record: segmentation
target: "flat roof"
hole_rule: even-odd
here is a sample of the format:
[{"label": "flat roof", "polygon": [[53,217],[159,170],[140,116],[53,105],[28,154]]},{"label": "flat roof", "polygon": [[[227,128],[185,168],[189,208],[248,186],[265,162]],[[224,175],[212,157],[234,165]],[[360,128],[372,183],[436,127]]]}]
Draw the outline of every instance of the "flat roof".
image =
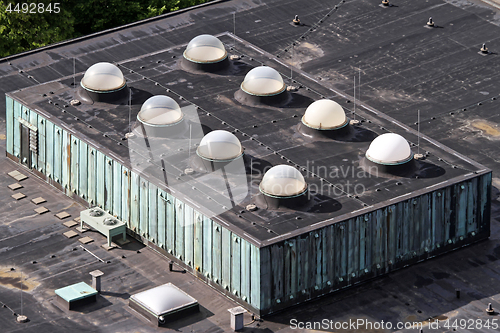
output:
[{"label": "flat roof", "polygon": [[[258,246],[263,246],[358,215],[474,177],[479,173],[490,172],[487,168],[427,137],[421,136],[419,149],[417,131],[365,103],[357,104],[355,116],[353,99],[336,89],[327,87],[320,81],[299,69],[293,73],[286,63],[245,40],[228,33],[217,35],[230,53],[240,55],[242,59],[232,62],[230,70],[212,74],[184,70],[180,63],[184,49],[189,40],[174,46],[164,45],[165,49],[138,56],[131,52],[129,59],[117,63],[132,90],[132,105],[99,103],[72,106],[69,101],[78,98],[74,83],[78,86],[83,73],[9,93],[11,96],[99,150],[142,175],[199,211],[213,218],[216,222],[229,223],[229,229]],[[218,180],[200,181],[200,175],[185,175],[183,169],[189,167],[202,133],[192,139],[166,145],[150,143],[151,151],[149,155],[141,152],[145,145],[136,145],[142,138],[126,139],[126,135],[133,124],[143,102],[151,96],[160,94],[168,95],[176,100],[192,122],[199,122],[208,130],[224,129],[233,132],[239,139],[245,149],[246,159],[261,167],[282,164],[292,165],[301,171],[314,195],[312,202],[302,208],[273,210],[261,209],[251,212],[245,210],[246,204],[255,203],[262,174],[253,175],[249,195],[232,209],[214,209],[214,203],[224,207],[224,203],[206,200],[218,190],[210,184]],[[362,171],[358,166],[373,138],[389,131],[403,135],[411,144],[413,153],[429,153],[425,161],[419,161],[419,177],[378,177]],[[341,104],[348,117],[363,121],[356,128],[356,139],[343,141],[308,138],[297,131],[297,126],[308,105],[321,98],[329,98]],[[286,82],[300,87],[289,103],[280,107],[244,105],[234,98],[247,71],[259,65],[268,65],[278,70]],[[160,170],[162,166],[154,157],[165,154],[167,184]],[[128,49],[135,50],[135,41],[130,41]]]}]

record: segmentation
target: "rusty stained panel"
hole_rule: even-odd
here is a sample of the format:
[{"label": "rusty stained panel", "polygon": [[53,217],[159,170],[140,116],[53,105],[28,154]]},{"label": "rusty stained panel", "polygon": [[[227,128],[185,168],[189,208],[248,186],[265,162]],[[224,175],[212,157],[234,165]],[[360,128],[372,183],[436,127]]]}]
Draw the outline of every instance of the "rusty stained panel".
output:
[{"label": "rusty stained panel", "polygon": [[14,137],[13,133],[14,129],[14,102],[10,97],[6,96],[6,152],[13,155],[14,153]]},{"label": "rusty stained panel", "polygon": [[149,200],[148,207],[149,211],[148,226],[148,231],[149,235],[148,239],[155,244],[158,244],[158,222],[159,224],[158,215],[158,187],[149,182]]},{"label": "rusty stained panel", "polygon": [[46,120],[45,133],[45,173],[48,178],[53,179],[54,177],[54,155],[57,148],[55,144],[55,139],[54,126],[52,122]]},{"label": "rusty stained panel", "polygon": [[80,171],[79,164],[79,156],[80,150],[79,148],[80,140],[72,135],[70,146],[70,190],[75,194],[79,195],[79,175]]},{"label": "rusty stained panel", "polygon": [[175,254],[176,225],[176,217],[175,202],[175,198],[171,194],[167,193],[166,198],[166,247],[167,251],[171,254]]},{"label": "rusty stained panel", "polygon": [[122,200],[121,205],[121,214],[120,216],[122,221],[126,222],[128,227],[130,228],[130,218],[131,196],[130,184],[131,182],[131,172],[126,167],[122,166],[121,169],[122,169],[121,194],[120,196]]},{"label": "rusty stained panel", "polygon": [[193,267],[194,257],[193,247],[194,243],[194,209],[188,205],[184,205],[184,252],[185,256],[184,261],[188,266]]},{"label": "rusty stained panel", "polygon": [[15,101],[13,103],[13,136],[14,134],[13,143],[13,154],[14,156],[19,158],[20,157],[20,153],[21,137],[20,128],[19,117],[21,117],[21,110],[22,106],[19,102]]},{"label": "rusty stained panel", "polygon": [[157,231],[158,235],[157,238],[157,244],[161,249],[166,249],[166,228],[167,224],[166,217],[166,204],[167,206],[166,200],[167,194],[164,190],[158,189],[157,208],[157,214],[158,222]]},{"label": "rusty stained panel", "polygon": [[105,161],[106,159],[104,154],[97,150],[96,151],[96,204],[100,207],[104,207],[105,199]]},{"label": "rusty stained panel", "polygon": [[113,165],[113,190],[112,205],[113,209],[112,213],[119,219],[123,221],[122,218],[122,208],[121,206],[123,201],[122,196],[126,196],[127,194],[126,192],[122,192],[122,179],[123,181],[122,172],[122,165],[114,160]]},{"label": "rusty stained panel", "polygon": [[149,217],[148,207],[149,203],[149,182],[142,178],[140,178],[140,183],[139,192],[140,190],[139,199],[139,223],[138,234],[144,238],[149,239],[148,221]]},{"label": "rusty stained panel", "polygon": [[140,203],[140,178],[138,174],[132,171],[130,171],[131,176],[130,187],[131,198],[130,199],[131,202],[130,207],[130,221],[129,228],[135,232],[139,233],[138,229],[139,225]]},{"label": "rusty stained panel", "polygon": [[203,252],[203,269],[202,271],[204,275],[210,278],[213,278],[212,268],[213,248],[213,224],[212,220],[207,217],[203,217],[203,246],[205,250]]},{"label": "rusty stained panel", "polygon": [[[40,145],[39,134],[37,130],[37,154],[33,151],[31,151],[31,168],[35,170],[38,170],[38,165],[39,165],[38,161],[39,145]],[[30,110],[31,109],[26,109],[27,113],[28,111],[27,117],[29,122],[34,126],[38,128],[38,115],[37,113]],[[30,130],[30,134],[31,136],[31,132]]]},{"label": "rusty stained panel", "polygon": [[184,210],[184,203],[179,199],[175,198],[174,204],[175,210],[174,226],[175,230],[175,239],[174,237],[175,244],[174,253],[177,258],[184,260],[185,256],[184,251],[184,215],[185,217]]},{"label": "rusty stained panel", "polygon": [[97,196],[97,153],[95,148],[89,147],[88,152],[87,164],[88,166],[88,179],[87,183],[88,191],[88,195],[87,200],[92,206],[96,204]]},{"label": "rusty stained panel", "polygon": [[38,130],[38,171],[42,173],[43,174],[45,174],[46,170],[46,127],[47,123],[46,119],[39,115],[38,118],[38,122],[37,126]]},{"label": "rusty stained panel", "polygon": [[113,212],[113,163],[114,163],[113,159],[112,159],[107,156],[105,156],[105,168],[104,173],[105,173],[104,177],[105,181],[104,194],[104,209],[110,212]]},{"label": "rusty stained panel", "polygon": [[203,263],[203,252],[211,252],[211,248],[207,248],[203,246],[203,215],[195,210],[194,212],[194,245],[193,249],[194,253],[194,268],[198,270],[198,271],[202,271]]}]

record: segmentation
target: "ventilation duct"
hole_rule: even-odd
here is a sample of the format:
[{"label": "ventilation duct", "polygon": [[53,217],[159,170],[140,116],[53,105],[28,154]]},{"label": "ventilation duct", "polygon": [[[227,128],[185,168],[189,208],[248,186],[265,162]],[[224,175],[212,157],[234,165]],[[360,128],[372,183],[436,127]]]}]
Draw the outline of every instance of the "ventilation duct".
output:
[{"label": "ventilation duct", "polygon": [[228,66],[229,62],[227,58],[227,53],[224,46],[220,40],[212,35],[204,34],[205,35],[200,35],[192,39],[187,46],[183,54],[183,66],[188,69],[198,70],[211,72],[212,71],[216,71],[224,68]]},{"label": "ventilation duct", "polygon": [[122,73],[118,67],[110,63],[105,62],[101,62],[93,65],[87,69],[80,83],[79,95],[81,99],[87,102],[106,102],[111,103],[123,100],[124,98],[128,96],[128,89],[126,89],[126,82]]}]

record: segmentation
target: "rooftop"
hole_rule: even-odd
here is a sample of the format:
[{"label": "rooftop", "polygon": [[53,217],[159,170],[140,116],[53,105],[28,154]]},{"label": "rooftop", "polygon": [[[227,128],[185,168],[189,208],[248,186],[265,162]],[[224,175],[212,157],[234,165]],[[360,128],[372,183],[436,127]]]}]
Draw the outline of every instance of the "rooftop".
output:
[{"label": "rooftop", "polygon": [[[258,47],[280,72],[288,76],[288,70],[276,61],[289,62],[308,76],[299,78],[309,86],[324,85],[330,92],[324,97],[333,97],[332,90],[344,98],[341,104],[350,116],[345,100],[352,100],[353,77],[361,75],[359,111],[385,121],[381,111],[416,131],[417,109],[421,110],[421,132],[494,171],[494,188],[500,188],[498,149],[500,115],[498,109],[500,90],[498,53],[500,49],[500,14],[479,1],[435,0],[424,1],[394,0],[394,7],[382,8],[378,3],[359,0],[339,2],[325,9],[324,2],[282,1],[236,1],[219,2],[140,23],[10,58],[0,62],[0,90],[4,93],[65,77],[72,83],[73,60],[78,73],[83,73],[90,65],[102,61],[120,62],[152,52],[151,57],[131,62],[136,73],[124,73],[128,80],[135,76],[134,82],[161,74],[155,68],[141,67],[145,60],[153,62],[157,52],[183,44],[199,34],[219,35],[233,30],[233,13],[236,12],[236,51],[242,50],[242,39]],[[270,318],[258,328],[253,324],[255,331],[286,331],[291,318],[306,320],[365,318],[372,320],[424,320],[430,317],[486,319],[484,309],[489,302],[499,310],[499,291],[492,282],[498,279],[500,214],[498,192],[493,191],[492,234],[489,240],[434,260],[408,268],[359,287],[333,295]],[[31,240],[46,237],[54,227],[51,223],[34,225],[28,214],[5,206],[6,212],[2,215],[0,248],[4,250],[5,265],[18,265],[31,274],[31,260],[40,260],[47,253],[57,253],[54,244],[59,248],[74,246],[74,242],[61,237],[48,246]],[[30,301],[33,307],[46,315],[46,319],[28,313],[39,332],[55,332],[65,325],[84,332],[83,324],[89,324],[82,313],[69,317],[50,306],[45,300],[56,285],[45,279]],[[146,250],[124,274],[135,286],[130,294],[167,281],[164,268],[147,273],[143,268],[157,259],[152,251]],[[146,331],[156,331],[129,317],[124,308],[112,307],[115,324],[101,329],[113,332],[132,327]],[[51,266],[47,261],[39,273],[54,272],[64,281],[79,282],[88,275],[87,270],[67,270],[76,267],[76,260],[72,265]],[[223,331],[228,323],[227,313],[220,314],[213,310],[215,316],[202,322],[212,325],[206,330]],[[213,293],[199,303],[211,309],[233,307],[230,303],[217,298],[212,302]],[[11,332],[22,328],[14,324],[10,312],[0,309],[0,321]],[[122,281],[114,277],[115,284],[110,287],[112,303],[119,301]],[[1,288],[0,300],[15,299],[14,290]],[[477,52],[484,41],[493,53],[484,56]],[[439,28],[431,29],[423,27],[431,15]],[[373,121],[370,129],[381,135],[382,123]],[[291,25],[291,21],[295,14],[300,14],[302,26]],[[73,203],[60,195],[60,208]],[[2,167],[9,171],[15,166],[2,159]],[[190,323],[181,323],[176,328],[188,332]],[[460,158],[452,154],[444,160],[458,163]],[[206,83],[201,90],[208,95],[214,93]],[[455,299],[455,288],[462,289],[462,299]],[[33,251],[12,244],[32,244]],[[247,149],[253,149],[247,137],[242,143]],[[88,270],[101,269],[100,264],[89,264]],[[197,281],[183,276],[186,286]],[[415,134],[407,134],[406,139],[415,143]],[[181,92],[190,90],[187,79]],[[236,87],[242,81],[240,77],[231,83]],[[225,44],[231,44],[231,36],[226,34]],[[49,187],[39,183],[44,195]],[[4,100],[0,98],[0,107],[5,108]],[[121,125],[126,130],[128,120]],[[12,306],[19,312],[19,304]],[[294,126],[290,118],[287,124]]]}]

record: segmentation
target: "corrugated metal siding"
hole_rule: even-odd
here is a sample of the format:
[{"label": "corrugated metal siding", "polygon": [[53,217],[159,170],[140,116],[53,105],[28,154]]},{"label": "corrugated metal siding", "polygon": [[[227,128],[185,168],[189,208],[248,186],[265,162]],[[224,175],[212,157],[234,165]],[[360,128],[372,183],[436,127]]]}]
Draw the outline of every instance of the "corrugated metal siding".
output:
[{"label": "corrugated metal siding", "polygon": [[45,174],[46,170],[46,123],[47,125],[46,119],[40,116],[38,116],[38,125],[37,123],[38,131],[38,171],[42,173],[43,174]]},{"label": "corrugated metal siding", "polygon": [[80,172],[79,165],[79,158],[80,150],[79,146],[81,141],[74,137],[71,139],[70,150],[70,188],[73,193],[79,195],[79,176]]},{"label": "corrugated metal siding", "polygon": [[[27,120],[34,126],[38,128],[38,114],[26,108],[25,111],[27,114]],[[34,151],[31,151],[31,168],[35,170],[38,170],[38,149],[39,141],[38,139],[37,152],[36,154]],[[38,137],[38,130],[37,132],[37,139]]]},{"label": "corrugated metal siding", "polygon": [[110,157],[105,156],[104,175],[105,182],[104,183],[104,209],[112,213],[113,211],[113,166],[114,162]]},{"label": "corrugated metal siding", "polygon": [[149,186],[149,200],[148,206],[149,212],[148,223],[149,241],[153,242],[154,244],[158,244],[158,187],[150,183]]},{"label": "corrugated metal siding", "polygon": [[88,196],[87,200],[91,205],[95,205],[97,201],[97,153],[96,149],[89,147],[88,152],[88,179],[87,183],[88,187]]},{"label": "corrugated metal siding", "polygon": [[11,98],[6,96],[6,134],[7,132],[6,141],[6,150],[8,154],[14,155],[14,138],[13,134],[14,130],[14,102]]},{"label": "corrugated metal siding", "polygon": [[[261,282],[260,287],[260,308],[265,314],[319,295],[351,285],[364,280],[458,247],[461,241],[465,246],[476,234],[489,235],[487,220],[489,216],[489,207],[484,204],[488,199],[491,181],[491,174],[486,174],[477,178],[461,182],[440,190],[401,202],[294,238],[260,249]],[[483,221],[479,225],[476,220]]]},{"label": "corrugated metal siding", "polygon": [[22,107],[20,103],[14,102],[13,105],[13,154],[14,156],[19,158],[20,156],[20,145],[21,139],[20,128],[19,117],[21,117],[21,109]]}]

